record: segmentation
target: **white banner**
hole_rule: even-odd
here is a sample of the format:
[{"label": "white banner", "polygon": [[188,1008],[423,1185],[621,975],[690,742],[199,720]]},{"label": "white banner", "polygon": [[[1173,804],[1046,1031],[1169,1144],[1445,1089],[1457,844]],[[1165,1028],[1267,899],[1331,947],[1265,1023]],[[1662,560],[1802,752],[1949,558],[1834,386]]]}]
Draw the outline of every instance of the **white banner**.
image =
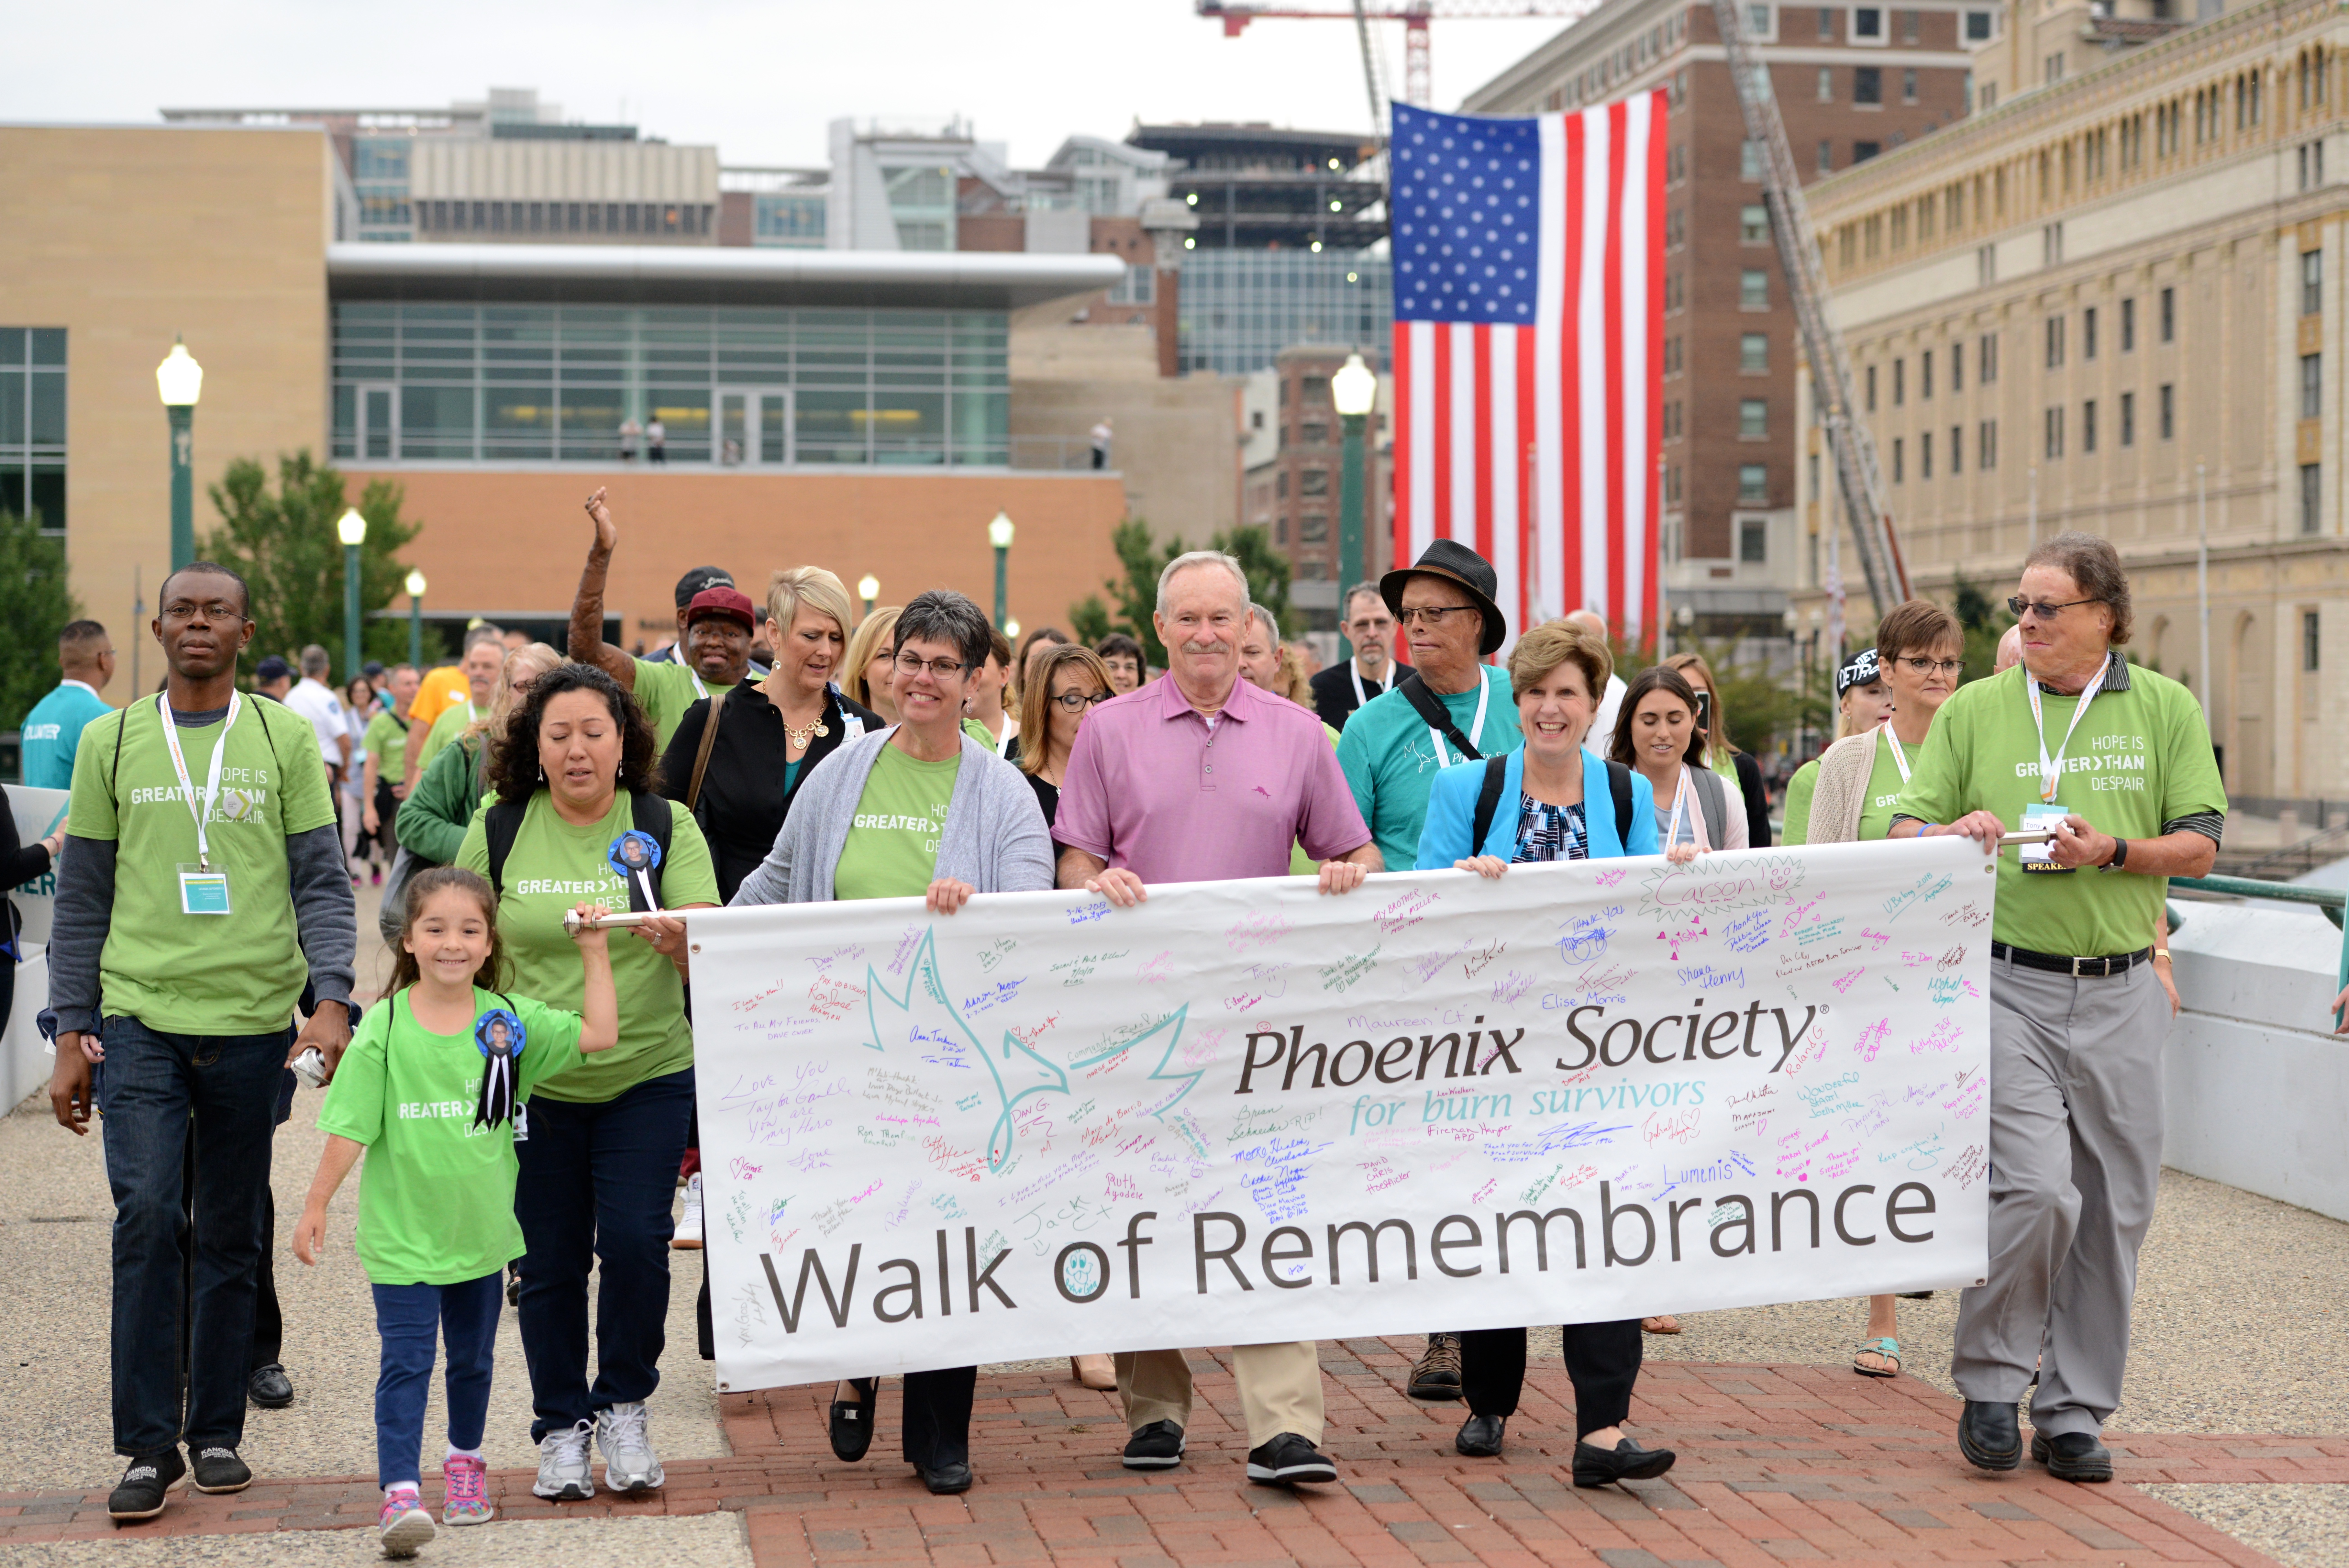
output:
[{"label": "white banner", "polygon": [[[5,790],[20,844],[30,845],[52,833],[67,812],[69,791],[7,784]],[[55,866],[47,872],[7,892],[21,919],[20,940],[28,945],[46,944],[49,933],[57,886]]]},{"label": "white banner", "polygon": [[1096,1352],[1574,1322],[1975,1283],[1986,1262],[1989,862],[1969,840],[1714,854],[1682,867],[1654,858],[1516,867],[1496,883],[1455,872],[1377,876],[1354,894],[1324,898],[1306,878],[1159,887],[1134,910],[1070,892],[983,897],[942,919],[910,899],[719,911],[691,920],[700,1136],[720,1387],[736,1390],[981,1362]]}]

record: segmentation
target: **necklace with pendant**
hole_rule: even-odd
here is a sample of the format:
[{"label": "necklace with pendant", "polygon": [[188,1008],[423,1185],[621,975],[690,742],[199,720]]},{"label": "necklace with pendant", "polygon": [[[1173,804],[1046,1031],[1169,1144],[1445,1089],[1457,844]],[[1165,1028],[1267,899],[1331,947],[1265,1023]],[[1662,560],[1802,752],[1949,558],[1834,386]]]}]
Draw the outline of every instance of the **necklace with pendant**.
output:
[{"label": "necklace with pendant", "polygon": [[829,735],[830,732],[820,712],[805,728],[794,728],[785,721],[788,749],[803,750],[809,746],[813,737]]}]

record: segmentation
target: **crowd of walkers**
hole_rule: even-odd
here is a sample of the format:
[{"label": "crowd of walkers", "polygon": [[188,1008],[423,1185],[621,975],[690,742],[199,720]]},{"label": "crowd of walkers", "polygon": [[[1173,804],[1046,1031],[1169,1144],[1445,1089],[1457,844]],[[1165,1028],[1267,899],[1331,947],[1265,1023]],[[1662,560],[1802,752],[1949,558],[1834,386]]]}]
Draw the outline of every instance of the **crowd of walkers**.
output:
[{"label": "crowd of walkers", "polygon": [[[424,1410],[440,1334],[449,1397],[441,1522],[490,1518],[481,1449],[497,1322],[518,1311],[545,1499],[615,1492],[663,1485],[647,1405],[662,1375],[673,1251],[701,1241],[689,943],[696,909],[914,897],[945,918],[986,893],[1063,888],[1135,906],[1160,883],[1305,875],[1340,899],[1384,869],[1476,873],[1557,860],[1733,853],[1773,842],[1760,770],[1732,741],[1714,673],[1693,653],[1620,674],[1608,625],[1590,612],[1513,628],[1487,561],[1449,539],[1341,598],[1350,658],[1312,674],[1229,555],[1180,554],[1159,576],[1154,618],[1163,672],[1124,635],[1087,647],[1044,628],[1011,644],[964,595],[938,588],[860,616],[837,576],[816,565],[773,571],[758,602],[714,566],[677,583],[675,643],[642,659],[604,642],[604,599],[621,528],[598,491],[567,650],[481,626],[446,668],[396,667],[331,690],[322,649],[237,674],[254,630],[247,584],[205,562],[176,571],[159,594],[164,691],[107,706],[115,650],[94,622],[64,629],[65,683],[27,724],[27,779],[71,787],[69,817],[47,841],[5,850],[12,873],[58,875],[49,964],[56,1119],[78,1136],[100,1115],[113,1199],[114,1517],[152,1518],[185,1477],[202,1492],[243,1489],[245,1407],[293,1397],[274,1347],[270,1150],[299,1067],[325,1085],[326,1151],[291,1248],[318,1262],[332,1199],[364,1151],[356,1241],[383,1343],[376,1407],[386,1547],[409,1552],[436,1530],[421,1495]],[[2013,666],[1963,686],[1960,628],[1939,606],[1903,603],[1837,675],[1840,738],[1791,781],[1783,838],[1789,845],[1962,834],[1999,858],[1992,978],[1991,1238],[1983,1283],[1963,1293],[1956,1341],[1960,1451],[1986,1469],[2021,1462],[2017,1402],[2030,1396],[2033,1458],[2072,1480],[2110,1478],[2098,1432],[2119,1401],[2134,1274],[2158,1171],[2160,1026],[2173,1002],[2160,902],[2166,877],[2208,870],[2227,809],[2200,711],[2184,687],[2128,659],[2129,584],[2104,540],[2065,533],[2034,549],[2021,574]],[[1645,1334],[1679,1332],[1671,1317],[1563,1324],[1581,1486],[1661,1475],[1674,1459],[1627,1431]],[[1330,1483],[1317,1345],[1272,1339],[1232,1350],[1253,1482]],[[1182,1465],[1195,1398],[1185,1347],[1071,1347],[1074,1376],[1120,1398],[1131,1469]],[[1526,1366],[1524,1327],[1430,1334],[1407,1391],[1464,1403],[1461,1454],[1501,1455]],[[903,1378],[902,1454],[931,1491],[968,1490],[974,1366]],[[355,887],[382,876],[390,988],[358,1006]],[[875,1430],[877,1379],[834,1388],[828,1436],[842,1459],[862,1459]],[[1895,1300],[1873,1299],[1854,1370],[1890,1377],[1903,1364]],[[2117,747],[2141,757],[2142,789],[2089,792],[2080,760]],[[2035,826],[2048,842],[2001,851],[2001,834]],[[620,909],[645,916],[623,937],[600,923]],[[213,1352],[263,1340],[271,1362]],[[207,1353],[181,1362],[181,1321]]]}]

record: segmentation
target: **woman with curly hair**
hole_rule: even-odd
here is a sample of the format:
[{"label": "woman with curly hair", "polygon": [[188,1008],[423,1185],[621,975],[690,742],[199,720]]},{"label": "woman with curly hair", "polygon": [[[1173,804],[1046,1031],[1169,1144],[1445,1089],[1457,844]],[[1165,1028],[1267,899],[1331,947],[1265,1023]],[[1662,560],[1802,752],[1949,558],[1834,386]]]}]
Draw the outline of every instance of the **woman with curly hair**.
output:
[{"label": "woman with curly hair", "polygon": [[[610,960],[622,1018],[617,1046],[534,1092],[519,1156],[515,1209],[527,1251],[521,1265],[520,1326],[531,1376],[541,1466],[533,1491],[549,1500],[592,1498],[590,1439],[605,1453],[606,1485],[624,1494],[660,1487],[664,1475],[647,1431],[646,1402],[657,1385],[668,1305],[671,1206],[693,1102],[693,1038],[685,1010],[686,926],[673,912],[715,905],[718,892],[708,847],[695,821],[658,794],[656,732],[632,697],[600,668],[567,662],[534,680],[487,756],[492,800],[472,819],[455,863],[486,876],[498,895],[496,924],[512,961],[514,991],[565,1011],[581,1008],[581,970],[563,919],[583,896],[611,909],[647,911],[635,941],[615,943]],[[599,1258],[603,1263],[596,1314],[597,1365],[590,1385],[586,1279]]]}]

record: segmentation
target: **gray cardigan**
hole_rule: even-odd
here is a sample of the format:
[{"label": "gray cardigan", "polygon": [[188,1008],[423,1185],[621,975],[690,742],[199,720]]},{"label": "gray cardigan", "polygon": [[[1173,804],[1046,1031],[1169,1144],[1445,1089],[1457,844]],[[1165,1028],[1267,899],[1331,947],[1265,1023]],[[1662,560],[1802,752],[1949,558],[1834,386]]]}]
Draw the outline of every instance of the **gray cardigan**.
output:
[{"label": "gray cardigan", "polygon": [[[1055,886],[1055,862],[1049,834],[1032,787],[1019,768],[965,734],[960,763],[943,829],[934,877],[961,880],[981,893],[1050,889]],[[829,901],[834,898],[834,873],[872,770],[895,732],[894,727],[849,741],[827,757],[802,781],[784,825],[766,859],[743,880],[730,904],[737,906]]]}]

